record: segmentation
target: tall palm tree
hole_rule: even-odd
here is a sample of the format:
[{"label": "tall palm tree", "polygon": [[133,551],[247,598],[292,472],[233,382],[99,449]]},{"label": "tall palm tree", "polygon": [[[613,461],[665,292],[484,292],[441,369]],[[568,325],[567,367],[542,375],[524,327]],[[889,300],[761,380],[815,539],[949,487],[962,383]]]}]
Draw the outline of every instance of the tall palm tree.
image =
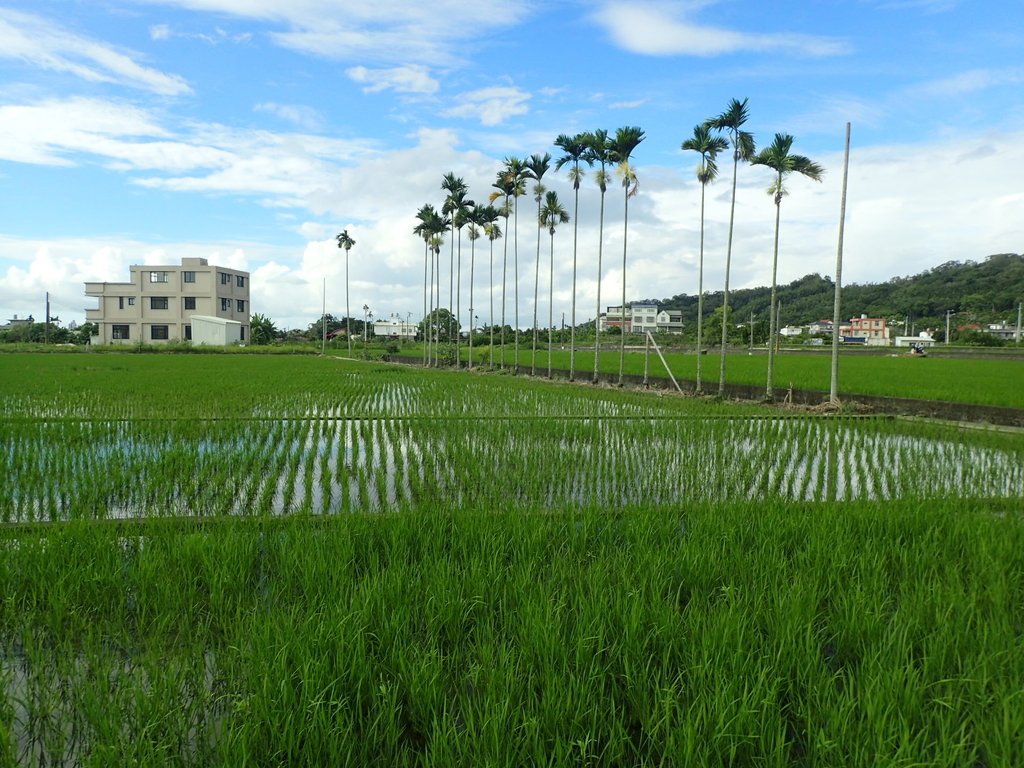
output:
[{"label": "tall palm tree", "polygon": [[579,197],[579,189],[584,173],[580,168],[580,162],[593,163],[592,157],[588,150],[588,134],[581,133],[571,137],[565,134],[560,134],[553,143],[565,153],[556,161],[555,169],[560,170],[565,165],[571,163],[572,167],[569,171],[569,177],[574,189],[574,204],[573,221],[574,225],[573,244],[570,338],[570,356],[569,381],[574,380],[575,366],[576,289],[577,275],[578,215]]},{"label": "tall palm tree", "polygon": [[349,253],[352,247],[356,244],[345,229],[335,237],[339,248],[343,248],[345,252],[345,272],[346,294],[346,319],[348,326],[347,330],[348,344],[348,356],[352,357],[351,324],[351,317],[349,307]]},{"label": "tall palm tree", "polygon": [[792,135],[776,133],[772,144],[764,149],[751,159],[751,164],[765,166],[775,171],[775,179],[767,191],[773,198],[776,209],[769,322],[768,367],[767,371],[766,400],[774,399],[773,385],[775,341],[778,332],[776,310],[777,265],[778,259],[781,200],[787,193],[784,184],[785,178],[791,173],[795,172],[819,182],[824,171],[822,167],[805,156],[790,153],[794,139]]},{"label": "tall palm tree", "polygon": [[[557,224],[569,222],[569,215],[561,204],[555,191],[548,191],[545,196],[544,205],[539,214],[538,222],[548,228],[550,239],[549,278],[549,311],[548,334],[548,378],[552,378],[552,344],[553,312],[553,240]],[[536,338],[536,319],[535,321],[535,340]]]},{"label": "tall palm tree", "polygon": [[[505,232],[508,232],[508,221],[511,214],[512,203],[510,199],[516,186],[514,181],[504,169],[498,172],[496,180],[492,186],[496,191],[491,193],[489,199],[492,203],[500,198],[502,202],[499,210],[501,215],[505,220]],[[503,370],[505,366],[506,287],[507,283],[507,269],[508,241],[506,236],[503,245],[501,308],[500,343],[501,347],[500,366]]]},{"label": "tall palm tree", "polygon": [[489,335],[488,365],[493,366],[494,324],[494,241],[502,236],[502,231],[497,221],[500,215],[499,211],[493,206],[489,205],[480,209],[481,223],[488,238],[490,255],[489,266],[489,313],[488,317]]},{"label": "tall palm tree", "polygon": [[597,292],[595,322],[595,348],[593,378],[593,382],[597,383],[599,379],[600,335],[601,291],[603,250],[603,235],[605,200],[609,177],[607,167],[611,160],[609,152],[609,138],[606,130],[599,129],[587,134],[588,154],[592,164],[597,162],[601,167],[595,172],[594,177],[601,194],[600,201],[599,237],[597,277]]},{"label": "tall palm tree", "polygon": [[447,225],[445,221],[445,226],[439,229],[435,229],[435,233],[431,235],[429,245],[432,255],[432,264],[431,268],[432,280],[431,290],[436,298],[436,302],[430,316],[430,328],[432,339],[433,360],[432,365],[439,366],[440,362],[440,332],[437,321],[440,317],[440,288],[441,282],[439,254],[444,241],[443,236],[439,233],[447,230]]},{"label": "tall palm tree", "polygon": [[536,154],[532,155],[525,163],[525,178],[532,178],[536,182],[533,188],[534,198],[537,204],[537,215],[538,219],[535,270],[535,281],[532,352],[531,361],[531,375],[536,375],[536,360],[538,333],[539,264],[540,254],[540,245],[542,224],[541,220],[541,206],[545,190],[541,180],[550,167],[551,155],[545,151],[543,156]]},{"label": "tall palm tree", "polygon": [[515,361],[513,367],[513,373],[519,373],[519,345],[520,327],[518,290],[519,286],[518,255],[518,209],[517,198],[526,194],[526,185],[527,171],[525,161],[519,158],[506,158],[506,172],[513,183],[512,193],[514,204],[514,228],[513,232],[514,252],[514,320],[515,324],[514,339],[514,353]]},{"label": "tall palm tree", "polygon": [[[441,188],[448,193],[442,209],[443,213],[450,215],[452,233],[450,267],[450,301],[454,310],[453,322],[458,325],[461,319],[461,228],[467,223],[466,212],[474,203],[466,197],[468,188],[463,179],[450,172],[443,177]],[[455,334],[455,366],[459,365],[459,335]],[[457,262],[455,257],[456,231],[458,231],[458,251]],[[450,329],[448,338],[452,337]],[[457,264],[453,272],[453,266]]]},{"label": "tall palm tree", "polygon": [[436,213],[432,205],[426,203],[417,213],[416,217],[419,222],[412,232],[424,240],[424,299],[423,324],[424,366],[429,362],[429,346],[427,334],[427,324],[429,311],[428,304],[428,277],[429,243],[432,233],[429,222]]},{"label": "tall palm tree", "polygon": [[469,281],[469,347],[468,368],[472,371],[473,363],[473,331],[475,326],[474,319],[475,306],[474,301],[475,248],[475,243],[482,233],[480,228],[483,223],[481,215],[482,208],[474,205],[467,210],[466,217],[468,224],[467,234],[471,244],[470,274]]},{"label": "tall palm tree", "polygon": [[611,159],[618,164],[618,171],[624,191],[624,231],[622,273],[622,287],[621,308],[623,320],[623,332],[620,338],[620,350],[618,380],[618,385],[622,387],[624,368],[626,277],[627,243],[628,239],[628,200],[638,192],[638,183],[635,172],[629,161],[632,153],[645,137],[644,131],[635,126],[619,128],[610,144]]},{"label": "tall palm tree", "polygon": [[727,348],[729,283],[733,237],[738,165],[740,160],[749,161],[755,153],[755,142],[752,134],[741,129],[749,117],[747,106],[748,99],[744,98],[741,102],[733,98],[725,111],[716,117],[706,120],[704,125],[713,130],[726,133],[729,137],[733,152],[734,166],[733,171],[732,188],[723,296],[720,370],[718,394],[722,398],[725,393],[726,359]]},{"label": "tall palm tree", "polygon": [[699,260],[698,295],[696,381],[696,394],[702,394],[702,351],[703,329],[703,282],[705,219],[705,198],[706,186],[718,176],[717,155],[728,148],[728,143],[724,138],[712,135],[710,129],[705,125],[694,126],[692,137],[682,142],[681,149],[698,152],[702,158],[695,173],[701,185],[700,241]]}]

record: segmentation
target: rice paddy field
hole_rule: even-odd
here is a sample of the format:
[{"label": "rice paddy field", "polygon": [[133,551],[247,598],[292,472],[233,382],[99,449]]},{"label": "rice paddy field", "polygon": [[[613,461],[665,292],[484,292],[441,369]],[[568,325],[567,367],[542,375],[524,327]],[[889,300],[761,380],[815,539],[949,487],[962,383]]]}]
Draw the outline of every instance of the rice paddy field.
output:
[{"label": "rice paddy field", "polygon": [[0,765],[697,766],[1018,766],[1024,757],[1024,435],[886,418],[827,417],[615,389],[307,357],[11,354],[0,363]]}]

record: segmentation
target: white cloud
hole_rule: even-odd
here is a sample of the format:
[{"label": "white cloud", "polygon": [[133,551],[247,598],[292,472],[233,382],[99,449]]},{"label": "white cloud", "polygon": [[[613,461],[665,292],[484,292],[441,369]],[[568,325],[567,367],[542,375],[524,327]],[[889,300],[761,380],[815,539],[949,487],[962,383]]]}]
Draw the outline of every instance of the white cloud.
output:
[{"label": "white cloud", "polygon": [[924,95],[938,97],[955,97],[996,87],[1024,83],[1024,69],[1015,68],[996,70],[992,69],[976,68],[947,77],[926,82],[910,90]]},{"label": "white cloud", "polygon": [[272,195],[275,202],[299,206],[319,189],[330,185],[338,163],[351,162],[375,150],[372,141],[344,141],[308,134],[275,133],[257,130],[237,130],[214,124],[193,124],[180,135],[163,128],[152,114],[142,109],[114,102],[88,99],[69,99],[0,107],[0,158],[22,163],[53,165],[71,165],[97,161],[112,169],[127,172],[153,172],[157,174],[132,179],[141,186],[182,191]]},{"label": "white cloud", "polygon": [[801,55],[824,56],[846,53],[850,48],[844,41],[834,38],[784,33],[748,33],[694,23],[688,19],[688,8],[660,0],[649,0],[645,2],[623,2],[615,0],[605,3],[593,15],[593,19],[604,28],[614,43],[625,50],[643,55],[666,56],[679,55],[712,56],[745,51],[771,52],[780,51]]},{"label": "white cloud", "polygon": [[370,3],[351,0],[144,0],[148,2],[280,24],[283,29],[271,33],[271,39],[283,46],[306,53],[333,59],[354,59],[377,62],[449,64],[461,60],[460,45],[488,32],[517,24],[530,13],[532,3],[528,0],[507,0],[498,8],[471,0],[437,0],[429,4],[410,3],[405,0],[380,0]]},{"label": "white cloud", "polygon": [[141,65],[134,60],[137,56],[68,32],[39,17],[0,7],[0,57],[18,59],[47,70],[65,72],[91,82],[115,83],[164,95],[178,95],[190,93],[191,89],[183,78]]},{"label": "white cloud", "polygon": [[283,104],[272,102],[264,102],[254,106],[254,111],[272,114],[284,120],[307,130],[314,131],[320,130],[324,124],[324,118],[319,111],[311,107],[301,105]]},{"label": "white cloud", "polygon": [[346,69],[346,73],[353,81],[364,85],[363,92],[368,93],[373,93],[390,90],[400,93],[423,94],[435,94],[439,87],[439,83],[429,75],[429,70],[423,66],[405,66],[386,69],[371,69],[361,66]]},{"label": "white cloud", "polygon": [[151,39],[155,41],[166,40],[171,37],[171,29],[169,25],[165,24],[152,25],[149,30]]},{"label": "white cloud", "polygon": [[494,126],[502,123],[511,117],[528,113],[530,108],[527,103],[531,97],[528,93],[514,86],[493,86],[460,94],[456,99],[456,105],[444,111],[444,115],[453,117],[476,118],[485,126]]}]

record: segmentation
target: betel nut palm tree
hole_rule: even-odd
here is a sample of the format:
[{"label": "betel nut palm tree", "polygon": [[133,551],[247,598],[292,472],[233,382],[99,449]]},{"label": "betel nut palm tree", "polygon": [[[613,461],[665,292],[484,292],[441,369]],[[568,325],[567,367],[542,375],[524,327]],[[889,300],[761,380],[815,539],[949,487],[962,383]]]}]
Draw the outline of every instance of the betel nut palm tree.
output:
[{"label": "betel nut palm tree", "polygon": [[483,230],[489,241],[489,313],[488,317],[489,335],[488,365],[493,367],[494,325],[494,241],[502,236],[502,230],[498,223],[500,215],[498,209],[491,205],[478,209]]},{"label": "betel nut palm tree", "polygon": [[773,383],[775,355],[775,342],[778,332],[776,299],[781,201],[787,193],[784,185],[785,179],[790,173],[797,173],[815,181],[820,181],[824,171],[822,167],[805,156],[791,153],[794,137],[788,134],[776,133],[771,145],[763,149],[751,159],[751,164],[764,166],[775,171],[775,179],[767,191],[773,198],[776,209],[770,301],[767,381],[765,398],[770,401],[774,398]]},{"label": "betel nut palm tree", "polygon": [[[496,179],[492,187],[496,190],[490,194],[490,202],[494,202],[501,198],[501,205],[498,210],[505,221],[505,230],[507,234],[512,205],[511,200],[516,184],[505,168],[498,172]],[[503,252],[502,273],[500,342],[501,347],[500,368],[504,369],[505,365],[506,292],[507,282],[508,240],[506,235],[503,244]]]},{"label": "betel nut palm tree", "polygon": [[356,244],[346,229],[336,236],[338,247],[345,250],[345,274],[346,296],[346,318],[347,328],[346,333],[348,345],[348,356],[352,357],[351,324],[351,317],[349,305],[349,253],[352,248]]},{"label": "betel nut palm tree", "polygon": [[734,226],[738,166],[740,160],[749,161],[755,153],[755,142],[752,134],[741,129],[749,117],[747,106],[748,99],[744,98],[741,102],[732,98],[726,110],[716,117],[706,120],[704,124],[710,129],[728,135],[733,152],[734,161],[725,271],[722,314],[720,368],[718,393],[721,398],[725,393],[726,358],[728,335],[728,312],[729,284]]},{"label": "betel nut palm tree", "polygon": [[603,261],[603,236],[605,201],[609,177],[607,166],[611,162],[609,152],[609,141],[607,131],[603,129],[598,129],[585,135],[588,146],[588,157],[592,164],[597,162],[600,166],[593,175],[600,192],[599,235],[596,298],[595,331],[595,346],[593,376],[593,382],[597,383],[599,379],[601,292]]},{"label": "betel nut palm tree", "polygon": [[581,133],[571,137],[565,134],[560,134],[553,143],[565,153],[556,162],[555,167],[556,171],[568,164],[572,165],[569,171],[569,177],[574,189],[572,281],[571,286],[570,348],[569,381],[574,380],[575,368],[576,297],[577,293],[577,263],[579,191],[584,172],[580,167],[580,162],[593,163],[592,155],[588,151],[587,134]]},{"label": "betel nut palm tree", "polygon": [[517,198],[526,194],[526,187],[527,171],[525,161],[519,158],[511,157],[506,159],[506,172],[513,184],[512,193],[514,204],[513,242],[514,262],[513,268],[514,286],[513,294],[514,298],[514,356],[513,373],[519,373],[519,345],[520,327],[518,290],[519,286],[518,235],[518,209]]},{"label": "betel nut palm tree", "polygon": [[543,177],[550,168],[551,155],[545,152],[543,156],[539,154],[532,155],[525,163],[525,173],[526,177],[534,180],[533,192],[537,207],[537,234],[535,268],[535,280],[532,345],[531,364],[531,375],[536,375],[536,359],[538,336],[539,265],[542,223],[541,218],[541,209],[545,191],[542,181]]},{"label": "betel nut palm tree", "polygon": [[626,274],[628,231],[628,211],[629,199],[638,192],[638,183],[636,174],[629,161],[633,151],[645,139],[645,133],[638,127],[630,126],[617,129],[616,134],[609,144],[610,156],[617,165],[617,171],[620,176],[624,194],[624,221],[621,310],[622,314],[622,333],[620,341],[620,349],[618,379],[618,385],[622,387],[624,369],[626,293]]},{"label": "betel nut palm tree", "polygon": [[[449,274],[449,310],[454,311],[453,320],[457,326],[461,319],[460,293],[461,281],[461,228],[466,224],[466,212],[475,203],[467,198],[468,188],[463,179],[450,172],[443,177],[441,189],[448,193],[441,211],[450,217],[451,234]],[[455,333],[455,365],[459,363],[459,336]],[[456,231],[458,231],[458,255],[456,258]],[[452,338],[451,328],[448,339]]]},{"label": "betel nut palm tree", "polygon": [[[554,263],[553,252],[554,235],[558,224],[569,222],[569,215],[560,202],[557,194],[554,190],[546,192],[544,203],[538,215],[538,221],[541,226],[547,227],[550,238],[549,277],[549,307],[548,330],[548,378],[552,378],[552,356],[553,306],[553,267]],[[535,339],[536,337],[536,319],[535,321]]]},{"label": "betel nut palm tree", "polygon": [[702,124],[695,126],[691,137],[682,142],[681,149],[687,151],[694,151],[700,154],[701,159],[696,171],[697,178],[701,187],[700,233],[698,283],[697,341],[696,354],[696,394],[702,394],[702,358],[704,299],[703,281],[705,226],[705,198],[706,186],[718,176],[717,155],[728,148],[728,142],[720,136],[713,136],[708,126]]},{"label": "betel nut palm tree", "polygon": [[475,280],[475,244],[482,234],[481,228],[484,223],[481,216],[483,208],[474,205],[467,210],[466,217],[468,228],[467,232],[471,245],[469,288],[469,332],[468,336],[469,346],[468,369],[473,370],[473,333],[475,326],[474,284]]}]

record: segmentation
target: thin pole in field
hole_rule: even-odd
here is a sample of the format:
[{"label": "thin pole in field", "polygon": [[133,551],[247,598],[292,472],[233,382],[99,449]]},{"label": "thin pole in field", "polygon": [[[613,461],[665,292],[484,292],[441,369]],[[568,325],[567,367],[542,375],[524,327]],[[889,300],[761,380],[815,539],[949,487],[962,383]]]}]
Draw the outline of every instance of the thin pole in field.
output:
[{"label": "thin pole in field", "polygon": [[1018,313],[1016,329],[1015,336],[1015,343],[1019,345],[1021,341],[1022,323],[1022,307],[1024,307],[1024,302],[1019,302],[1018,307]]},{"label": "thin pole in field", "polygon": [[830,403],[838,405],[839,349],[839,332],[841,305],[842,264],[844,237],[844,229],[846,208],[850,142],[851,124],[847,121],[845,135],[844,165],[841,200],[836,267],[833,319],[831,370],[830,397]]},{"label": "thin pole in field", "polygon": [[321,355],[325,354],[326,336],[326,277],[323,278],[322,295],[322,315],[321,319],[322,329],[322,346]]}]

